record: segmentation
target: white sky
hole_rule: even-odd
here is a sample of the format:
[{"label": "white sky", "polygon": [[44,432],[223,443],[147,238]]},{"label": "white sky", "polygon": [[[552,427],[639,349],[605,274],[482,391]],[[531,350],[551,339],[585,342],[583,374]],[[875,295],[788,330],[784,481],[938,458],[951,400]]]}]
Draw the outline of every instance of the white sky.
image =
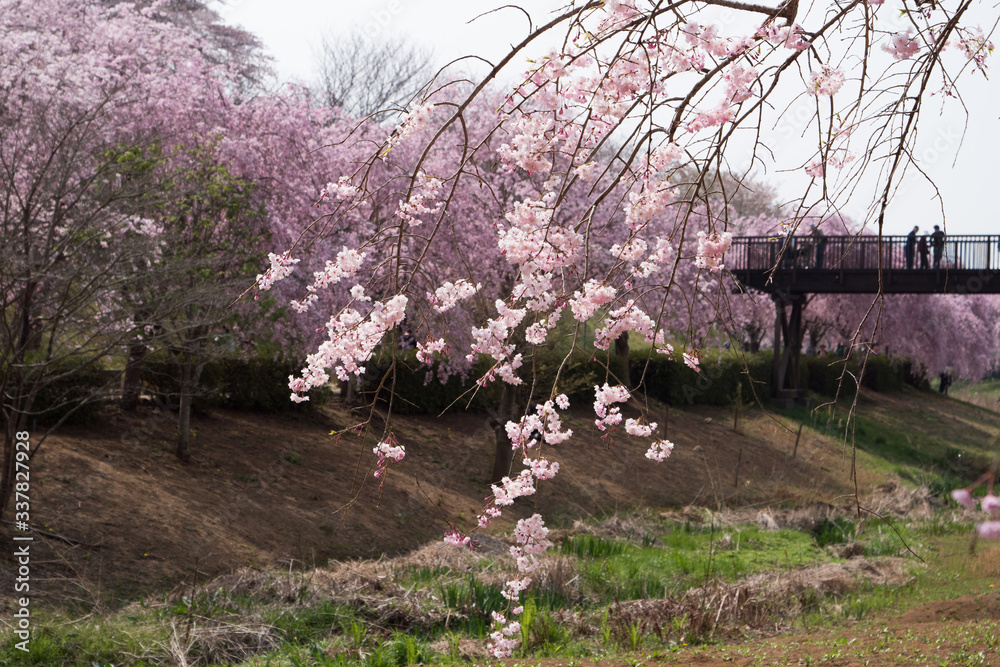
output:
[{"label": "white sky", "polygon": [[[227,22],[240,25],[258,36],[274,58],[281,78],[310,82],[315,76],[316,53],[322,35],[360,31],[376,39],[400,35],[419,45],[432,47],[437,65],[473,53],[496,61],[527,34],[527,21],[523,13],[509,8],[468,23],[476,15],[505,4],[502,0],[306,0],[225,0],[225,5],[216,7]],[[925,116],[916,153],[925,171],[932,177],[942,193],[949,234],[1000,234],[992,198],[1000,187],[996,156],[1000,143],[1000,87],[978,75],[964,78],[961,87],[970,115],[962,149],[958,150],[966,120],[959,104],[952,99],[942,115],[938,98],[931,98],[924,108]],[[890,209],[885,230],[890,234],[905,234],[915,224],[927,231],[940,220],[941,203],[933,200],[933,190],[921,179],[911,179]],[[525,0],[519,4],[529,10],[536,25],[548,20],[549,12],[567,3],[560,0]],[[770,172],[766,178],[792,194],[791,183],[797,177]],[[856,197],[847,212],[857,219],[864,218],[864,202]],[[741,161],[730,155],[731,164]]]}]

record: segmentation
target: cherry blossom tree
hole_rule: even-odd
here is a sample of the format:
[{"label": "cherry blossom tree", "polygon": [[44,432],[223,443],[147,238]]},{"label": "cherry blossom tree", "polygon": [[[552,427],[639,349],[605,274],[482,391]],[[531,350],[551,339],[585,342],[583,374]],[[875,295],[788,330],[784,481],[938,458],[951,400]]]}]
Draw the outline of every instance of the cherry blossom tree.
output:
[{"label": "cherry blossom tree", "polygon": [[[601,318],[593,343],[604,350],[626,332],[637,332],[659,353],[676,355],[697,369],[697,350],[674,350],[665,337],[664,320],[679,313],[691,317],[704,306],[690,295],[702,284],[720,284],[732,231],[729,207],[715,205],[709,195],[714,178],[741,154],[748,164],[797,173],[803,185],[786,218],[792,232],[808,219],[828,217],[854,193],[875,186],[867,221],[881,234],[887,206],[912,158],[923,101],[932,94],[958,95],[960,78],[984,71],[990,37],[967,23],[973,0],[953,6],[853,0],[800,12],[797,1],[774,6],[728,0],[666,3],[642,0],[574,3],[526,35],[482,80],[462,85],[446,75],[437,78],[351,173],[332,181],[322,194],[335,203],[327,228],[359,228],[357,244],[332,255],[299,305],[310,309],[330,283],[343,284],[351,299],[327,313],[326,337],[290,384],[293,400],[305,400],[308,389],[361,372],[383,341],[394,338],[405,321],[416,337],[421,354],[479,355],[492,361],[479,383],[532,384],[521,346],[546,344],[560,319],[574,321],[574,339],[587,319]],[[517,419],[508,420],[505,430],[524,467],[497,483],[477,523],[484,526],[559,470],[551,449],[571,436],[559,417],[569,403],[558,391],[558,374],[552,386],[532,387]],[[519,178],[499,181],[507,197],[493,197],[501,211],[480,229],[478,250],[493,258],[461,265],[470,276],[457,282],[433,266],[450,242],[462,191],[497,192],[490,181],[504,171]],[[521,574],[507,584],[508,611],[498,615],[490,649],[497,657],[511,654],[520,591],[529,585],[537,554],[547,545],[541,516],[518,524],[518,546],[512,550]],[[647,458],[663,461],[674,445],[655,437],[657,425],[644,418],[624,420],[619,404],[631,400],[630,388],[612,376],[595,393],[596,426],[651,439]],[[262,291],[293,272],[299,258],[294,249],[275,256],[257,284]],[[388,422],[374,449],[398,462],[405,454],[405,443],[396,441]],[[517,80],[487,124],[476,113],[513,76]],[[788,99],[806,99],[814,109],[799,134]],[[489,283],[476,277],[480,267],[492,275],[497,262],[506,263],[507,281]],[[467,301],[477,321],[467,328],[448,314]],[[468,529],[454,527],[448,541],[469,543]],[[531,50],[541,41],[560,45],[543,56]],[[765,128],[793,125],[790,137],[778,137]],[[363,142],[378,134],[369,128]]]},{"label": "cherry blossom tree", "polygon": [[[37,401],[39,394],[89,367],[97,367],[136,339],[143,305],[120,297],[125,294],[137,295],[136,282],[163,252],[164,219],[142,203],[162,200],[163,168],[179,155],[177,147],[198,136],[210,140],[224,125],[218,121],[232,105],[230,94],[240,88],[236,70],[205,55],[218,54],[217,43],[167,20],[165,3],[153,3],[141,10],[129,4],[2,1],[0,11],[4,54],[0,62],[0,169],[4,183],[0,213],[0,301],[4,312],[0,334],[0,384],[4,440],[0,487],[0,511],[5,507],[14,484],[15,436],[29,430],[43,409],[67,408],[81,397],[64,395],[43,406]],[[32,433],[34,452],[44,438],[44,432]]]}]

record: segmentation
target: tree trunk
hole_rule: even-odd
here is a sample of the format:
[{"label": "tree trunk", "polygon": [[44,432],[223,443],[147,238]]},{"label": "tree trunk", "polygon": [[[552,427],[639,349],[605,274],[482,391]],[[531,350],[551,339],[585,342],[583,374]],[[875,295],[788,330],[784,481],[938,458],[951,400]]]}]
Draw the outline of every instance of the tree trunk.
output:
[{"label": "tree trunk", "polygon": [[148,352],[148,347],[140,343],[132,343],[129,347],[129,355],[124,374],[124,380],[121,404],[121,409],[127,411],[133,411],[137,409],[139,403],[141,388],[141,372],[144,359]]},{"label": "tree trunk", "polygon": [[189,462],[191,457],[190,450],[191,439],[190,430],[190,423],[192,403],[197,387],[202,366],[189,357],[181,360],[181,376],[178,421],[178,439],[175,454],[182,462]]},{"label": "tree trunk", "polygon": [[518,392],[515,387],[504,383],[501,398],[499,411],[495,419],[494,427],[495,439],[495,454],[491,479],[491,484],[499,484],[502,478],[510,474],[513,460],[513,448],[506,431],[506,423],[512,418]]},{"label": "tree trunk", "polygon": [[[14,486],[15,439],[16,427],[12,418],[7,424],[3,434],[2,469],[0,476],[0,517],[4,516],[5,511],[13,492]],[[12,417],[8,412],[7,417]]]},{"label": "tree trunk", "polygon": [[625,387],[631,388],[629,361],[629,332],[625,331],[619,337],[615,339],[614,345],[616,354],[621,361],[622,368],[620,380]]}]

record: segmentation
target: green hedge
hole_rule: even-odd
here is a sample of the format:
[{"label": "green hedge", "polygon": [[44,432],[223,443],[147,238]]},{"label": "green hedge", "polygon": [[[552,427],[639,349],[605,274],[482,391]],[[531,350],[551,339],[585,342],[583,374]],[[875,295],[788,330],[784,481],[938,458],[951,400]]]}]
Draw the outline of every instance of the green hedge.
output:
[{"label": "green hedge", "polygon": [[[430,382],[428,382],[428,366],[417,361],[415,349],[397,352],[396,359],[393,410],[400,414],[438,414],[454,403],[456,408],[478,410],[498,407],[502,390],[502,381],[498,379],[471,395],[476,379],[481,377],[494,365],[491,357],[481,357],[465,378],[453,374],[443,384],[438,378],[436,364],[431,366]],[[625,363],[616,355],[599,351],[593,356],[577,351],[564,364],[557,383],[558,392],[566,394],[572,403],[594,401],[594,386],[610,381],[606,368],[599,360],[604,360],[620,379]],[[539,347],[528,352],[518,373],[524,380],[523,390],[526,397],[534,375],[537,401],[546,400],[565,355],[549,348]],[[393,380],[389,373],[392,364],[389,355],[383,355],[366,364],[366,374],[362,381],[363,400],[371,400],[380,386],[379,400],[384,403],[388,401]]]},{"label": "green hedge", "polygon": [[[861,382],[862,386],[884,394],[902,390],[904,385],[910,385],[922,390],[929,390],[930,386],[920,365],[914,362],[908,357],[872,355],[868,360]],[[845,361],[834,356],[830,355],[821,357],[801,357],[804,374],[809,380],[803,384],[809,389],[823,395],[832,397],[835,393],[845,366]],[[848,371],[856,378],[861,374],[861,359],[855,358],[846,362]],[[843,389],[848,391],[854,389],[854,381],[847,376]]]},{"label": "green hedge", "polygon": [[66,423],[88,423],[100,409],[101,403],[99,395],[102,390],[113,385],[118,374],[102,369],[95,363],[86,363],[87,359],[76,357],[67,357],[38,367],[36,373],[43,373],[39,379],[29,375],[27,381],[29,385],[40,381],[41,387],[34,400],[31,411],[34,419],[44,424],[54,424],[69,413]]},{"label": "green hedge", "polygon": [[[204,365],[199,381],[199,390],[191,405],[195,411],[204,412],[214,407],[271,413],[308,410],[311,406],[320,405],[329,400],[332,394],[328,389],[314,390],[309,393],[310,401],[298,404],[291,401],[288,386],[288,375],[299,375],[302,363],[256,357],[248,359],[223,358],[210,361]],[[147,390],[167,398],[174,404],[179,393],[180,365],[162,355],[145,359],[142,370],[142,381]]]},{"label": "green hedge", "polygon": [[[768,351],[741,356],[729,351],[718,360],[707,354],[698,373],[668,356],[633,350],[630,359],[630,378],[633,386],[642,381],[642,389],[650,396],[673,405],[732,405],[738,390],[743,400],[768,399],[771,394],[773,352]],[[457,408],[481,409],[498,405],[502,388],[499,380],[479,390],[470,401],[474,381],[490,368],[492,359],[480,359],[465,379],[452,375],[445,383],[439,382],[436,368],[432,367],[428,383],[428,367],[416,360],[414,350],[397,352],[394,411],[401,414],[438,414],[454,403]],[[604,352],[588,355],[578,351],[567,360],[559,377],[558,392],[567,394],[573,404],[588,403],[593,400],[593,387],[611,381],[601,360],[607,361],[617,377],[622,378],[622,361],[617,355]],[[872,356],[862,380],[863,386],[881,392],[898,391],[906,383],[927,387],[927,381],[914,373],[914,366],[908,358]],[[801,356],[801,386],[824,396],[834,396],[844,364],[831,356],[821,357]],[[554,383],[563,355],[549,348],[536,348],[527,357],[519,373],[528,386],[533,371],[536,381],[536,398],[543,400]],[[381,383],[380,402],[388,402],[392,378],[388,373],[392,360],[386,355],[370,361],[360,387],[363,400],[372,400]],[[853,359],[848,366],[856,377],[861,363]]]},{"label": "green hedge", "polygon": [[[707,354],[701,365],[701,373],[697,373],[682,363],[661,355],[636,352],[631,355],[631,377],[633,384],[643,381],[643,386],[648,395],[673,405],[688,405],[693,404],[723,406],[732,405],[740,384],[742,400],[752,400],[751,383],[758,399],[770,398],[773,367],[773,351],[764,352],[742,356],[727,352],[718,362]],[[925,390],[930,386],[919,367],[908,358],[900,357],[889,358],[881,355],[870,357],[861,385],[879,392],[899,391],[906,383]],[[845,363],[832,356],[816,357],[801,356],[800,386],[825,396],[835,395]],[[860,373],[860,361],[852,358],[847,367],[856,378]],[[853,388],[853,383],[849,378],[844,388],[849,391]]]},{"label": "green hedge", "polygon": [[765,399],[770,397],[773,354],[769,351],[741,357],[729,352],[717,361],[708,356],[702,361],[700,374],[680,362],[659,353],[635,352],[630,357],[632,382],[636,385],[641,380],[647,395],[673,405],[687,405],[694,404],[724,406],[732,404],[741,385],[740,393],[743,400],[752,400],[755,391],[758,398]]},{"label": "green hedge", "polygon": [[[467,380],[453,374],[443,384],[437,377],[437,366],[430,368],[416,360],[416,350],[404,350],[397,354],[393,378],[392,359],[387,355],[378,357],[366,364],[366,374],[361,378],[360,399],[369,402],[377,396],[379,401],[387,403],[393,391],[397,397],[392,401],[393,411],[398,414],[438,414],[461,397],[459,404],[463,409],[472,395],[462,395],[474,385],[474,378],[485,372],[489,366],[482,362],[476,365]],[[499,393],[492,386],[480,389],[473,401],[473,407],[481,407],[492,400],[494,404],[499,404]],[[432,375],[427,382],[429,369]]]}]

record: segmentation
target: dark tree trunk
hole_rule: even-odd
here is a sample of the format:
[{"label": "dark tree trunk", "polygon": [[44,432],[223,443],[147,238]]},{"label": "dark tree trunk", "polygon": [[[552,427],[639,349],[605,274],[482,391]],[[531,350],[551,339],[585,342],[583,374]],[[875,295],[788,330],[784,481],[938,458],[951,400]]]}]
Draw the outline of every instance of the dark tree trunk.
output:
[{"label": "dark tree trunk", "polygon": [[504,383],[499,410],[494,420],[495,446],[495,454],[491,480],[491,484],[499,484],[502,478],[510,474],[513,460],[513,448],[506,431],[506,423],[513,417],[518,391],[514,386]]},{"label": "dark tree trunk", "polygon": [[133,343],[129,347],[129,355],[124,374],[121,408],[126,411],[133,411],[138,408],[141,389],[141,372],[143,363],[149,349],[145,344]]},{"label": "dark tree trunk", "polygon": [[13,492],[15,451],[15,426],[12,420],[5,425],[3,437],[2,466],[3,468],[0,478],[0,518],[4,515],[5,511]]},{"label": "dark tree trunk", "polygon": [[178,440],[175,454],[181,461],[189,462],[191,457],[190,450],[191,440],[190,425],[192,402],[196,391],[202,366],[189,357],[181,360],[181,376],[178,421]]},{"label": "dark tree trunk", "polygon": [[629,332],[625,331],[619,337],[615,339],[614,345],[616,355],[621,362],[622,367],[620,380],[625,387],[631,388],[629,361]]}]

